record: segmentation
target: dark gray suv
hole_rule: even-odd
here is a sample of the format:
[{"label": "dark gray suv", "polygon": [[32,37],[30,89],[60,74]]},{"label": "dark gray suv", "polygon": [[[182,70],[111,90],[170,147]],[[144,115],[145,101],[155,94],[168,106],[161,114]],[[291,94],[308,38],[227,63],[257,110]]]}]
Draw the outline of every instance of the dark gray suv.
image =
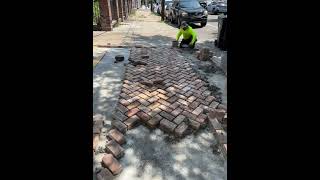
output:
[{"label": "dark gray suv", "polygon": [[178,22],[177,23],[180,28],[180,26],[182,21],[186,21],[188,23],[200,23],[202,28],[203,27],[207,24],[207,20],[208,14],[207,10],[203,8],[200,4],[198,0],[174,0],[172,6],[170,13],[170,19],[172,23]]}]

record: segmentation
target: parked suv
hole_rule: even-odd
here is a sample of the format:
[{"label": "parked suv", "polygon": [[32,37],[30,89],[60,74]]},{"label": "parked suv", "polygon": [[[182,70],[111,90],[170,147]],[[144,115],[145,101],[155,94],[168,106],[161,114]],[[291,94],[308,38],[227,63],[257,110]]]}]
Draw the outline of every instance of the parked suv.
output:
[{"label": "parked suv", "polygon": [[206,26],[207,22],[208,13],[206,9],[203,8],[200,4],[198,0],[174,0],[173,3],[170,13],[170,19],[172,23],[177,22],[178,26],[180,27],[182,21],[186,21],[188,23],[200,23],[202,27]]}]

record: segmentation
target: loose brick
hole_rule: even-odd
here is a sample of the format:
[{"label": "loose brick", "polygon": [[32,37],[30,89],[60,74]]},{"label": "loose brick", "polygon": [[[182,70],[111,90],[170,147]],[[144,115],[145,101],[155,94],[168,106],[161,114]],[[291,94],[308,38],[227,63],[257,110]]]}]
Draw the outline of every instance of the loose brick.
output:
[{"label": "loose brick", "polygon": [[159,113],[161,114],[160,115],[165,118],[171,121],[175,118],[175,117],[168,113],[164,111],[163,111]]},{"label": "loose brick", "polygon": [[150,120],[150,116],[147,114],[141,111],[140,110],[137,114],[137,115],[140,119],[141,121],[146,122],[149,120]]},{"label": "loose brick", "polygon": [[114,175],[113,177],[112,171],[111,173],[110,170],[106,168],[101,169],[99,172],[98,171],[96,178],[97,176],[97,180],[104,180],[109,179],[107,180],[112,179],[113,179]]},{"label": "loose brick", "polygon": [[208,106],[211,108],[216,109],[218,107],[219,103],[215,101],[214,101]]},{"label": "loose brick", "polygon": [[203,108],[199,106],[192,112],[192,113],[196,115],[197,116],[203,112]]},{"label": "loose brick", "polygon": [[200,114],[196,119],[196,121],[200,123],[203,128],[205,125],[206,125],[208,117],[206,117],[208,116],[204,114]]},{"label": "loose brick", "polygon": [[137,101],[136,101],[132,103],[127,106],[127,107],[129,110],[135,108],[139,106],[141,104]]},{"label": "loose brick", "polygon": [[106,148],[107,152],[112,154],[114,157],[118,159],[119,158],[123,156],[124,154],[124,149],[114,140],[112,140],[108,142],[106,146]]},{"label": "loose brick", "polygon": [[216,118],[221,121],[223,118],[226,112],[224,111],[226,110],[220,109],[215,109],[211,111],[209,111],[209,117],[212,118]]},{"label": "loose brick", "polygon": [[213,96],[210,96],[206,97],[205,102],[206,100],[209,104],[210,103],[214,100],[215,100],[217,99]]},{"label": "loose brick", "polygon": [[130,109],[126,114],[127,117],[131,117],[140,111],[140,109],[136,108],[132,108],[134,109]]},{"label": "loose brick", "polygon": [[102,160],[104,167],[108,168],[112,173],[114,175],[118,174],[122,171],[122,167],[120,163],[119,163],[117,159],[116,159],[110,154],[106,154],[103,158]]},{"label": "loose brick", "polygon": [[227,142],[227,135],[225,134],[220,134],[218,132],[216,136],[219,144],[226,144]]},{"label": "loose brick", "polygon": [[119,111],[117,110],[116,110],[112,113],[112,117],[114,120],[125,121],[127,118],[127,116],[126,116]]},{"label": "loose brick", "polygon": [[220,146],[220,150],[224,158],[227,159],[227,144],[221,144]]},{"label": "loose brick", "polygon": [[116,129],[125,134],[127,130],[127,126],[125,124],[118,120],[115,120],[111,122],[112,126],[116,128]]},{"label": "loose brick", "polygon": [[200,123],[191,119],[189,119],[189,124],[192,129],[197,130],[200,128]]},{"label": "loose brick", "polygon": [[160,99],[156,96],[150,98],[147,100],[151,103],[153,103],[159,100]]},{"label": "loose brick", "polygon": [[153,82],[148,80],[146,81],[141,81],[140,83],[149,87],[151,87],[153,84]]},{"label": "loose brick", "polygon": [[173,121],[174,123],[179,124],[187,119],[186,118],[185,116],[180,114],[180,115],[176,117]]},{"label": "loose brick", "polygon": [[127,127],[128,130],[134,128],[138,123],[139,125],[139,117],[136,115],[133,116],[129,118],[125,121],[124,122],[124,123]]},{"label": "loose brick", "polygon": [[172,133],[177,125],[172,122],[171,122],[166,119],[162,119],[160,122],[160,129],[161,129],[166,132],[171,133]]},{"label": "loose brick", "polygon": [[95,150],[99,142],[99,135],[97,134],[96,133],[93,137],[93,150]]},{"label": "loose brick", "polygon": [[227,106],[223,105],[224,104],[219,104],[217,108],[218,109],[222,109],[226,111],[227,111]]},{"label": "loose brick", "polygon": [[182,110],[184,109],[178,108],[177,108],[171,112],[172,115],[176,117],[177,116],[184,111]]},{"label": "loose brick", "polygon": [[212,129],[214,129],[214,133],[215,131],[216,130],[222,130],[223,129],[220,122],[216,119],[218,118],[209,118],[209,124]]},{"label": "loose brick", "polygon": [[159,115],[155,115],[155,116],[148,121],[147,120],[147,125],[152,128],[156,128],[156,127],[162,119],[163,118]]},{"label": "loose brick", "polygon": [[174,131],[175,131],[175,135],[179,137],[180,137],[184,136],[186,131],[188,127],[188,125],[186,123],[182,122],[179,126],[178,124],[178,128],[177,126]]},{"label": "loose brick", "polygon": [[117,130],[115,129],[113,129],[109,131],[108,134],[109,137],[114,140],[119,144],[120,144],[120,145],[125,143],[126,141],[123,134]]}]

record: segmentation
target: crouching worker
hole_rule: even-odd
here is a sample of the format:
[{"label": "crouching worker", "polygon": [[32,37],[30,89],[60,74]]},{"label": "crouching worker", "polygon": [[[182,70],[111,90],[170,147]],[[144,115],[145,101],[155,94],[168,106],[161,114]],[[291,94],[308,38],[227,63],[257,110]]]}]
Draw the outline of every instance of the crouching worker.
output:
[{"label": "crouching worker", "polygon": [[179,41],[180,36],[183,35],[183,38],[180,44],[180,48],[182,48],[186,46],[189,46],[190,48],[194,48],[197,40],[197,35],[195,31],[184,21],[181,24],[179,31],[177,35],[176,40]]}]

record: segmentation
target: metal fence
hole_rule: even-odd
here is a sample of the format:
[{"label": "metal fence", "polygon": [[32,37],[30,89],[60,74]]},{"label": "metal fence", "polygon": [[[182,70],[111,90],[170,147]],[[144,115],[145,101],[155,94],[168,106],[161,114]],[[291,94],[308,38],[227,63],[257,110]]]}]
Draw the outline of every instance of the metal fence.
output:
[{"label": "metal fence", "polygon": [[99,20],[100,16],[100,13],[99,4],[98,0],[93,0],[93,25],[98,25]]}]

